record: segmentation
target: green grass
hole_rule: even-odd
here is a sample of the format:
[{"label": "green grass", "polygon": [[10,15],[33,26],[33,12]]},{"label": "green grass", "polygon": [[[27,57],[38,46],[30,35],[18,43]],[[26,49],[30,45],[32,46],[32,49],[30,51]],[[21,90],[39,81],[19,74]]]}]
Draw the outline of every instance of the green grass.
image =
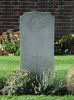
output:
[{"label": "green grass", "polygon": [[[20,67],[20,57],[18,56],[0,56],[0,77],[7,77],[8,74],[15,70],[19,69]],[[74,56],[55,56],[54,59],[54,70],[59,74],[64,73],[65,74],[70,67],[74,67]]]},{"label": "green grass", "polygon": [[63,77],[65,77],[67,73],[68,70],[72,67],[74,67],[74,56],[55,56],[54,59],[54,69],[57,74],[59,77],[63,75]]},{"label": "green grass", "polygon": [[[9,75],[8,74],[15,70],[19,69],[20,67],[20,57],[16,56],[0,56],[0,78],[2,77],[6,77],[5,78]],[[65,76],[67,72],[67,71],[70,67],[74,67],[74,56],[55,56],[54,59],[54,69],[58,76],[63,75]],[[72,96],[47,96],[41,95],[43,96],[0,96],[0,100],[74,100],[74,97]]]},{"label": "green grass", "polygon": [[43,95],[39,96],[4,96],[2,97],[1,95],[0,100],[74,100],[74,97],[72,96],[61,96],[63,97],[59,96],[46,96]]},{"label": "green grass", "polygon": [[61,69],[67,70],[69,68],[74,66],[74,56],[55,56],[54,59],[55,70],[59,69],[63,70]]},{"label": "green grass", "polygon": [[20,57],[18,56],[0,56],[0,78],[3,77],[7,77],[10,72],[11,74],[11,72],[20,68]]}]

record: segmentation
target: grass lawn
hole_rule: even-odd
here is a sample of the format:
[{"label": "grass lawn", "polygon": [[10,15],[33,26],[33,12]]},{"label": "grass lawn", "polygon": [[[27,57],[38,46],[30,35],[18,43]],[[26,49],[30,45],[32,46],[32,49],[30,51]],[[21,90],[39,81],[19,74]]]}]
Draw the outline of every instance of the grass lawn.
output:
[{"label": "grass lawn", "polygon": [[0,78],[3,77],[7,77],[10,72],[11,74],[11,72],[20,68],[20,57],[18,56],[0,56]]},{"label": "grass lawn", "polygon": [[[0,78],[5,77],[7,77],[8,74],[15,70],[19,69],[20,67],[20,57],[16,56],[0,56]],[[58,76],[59,76],[63,74],[65,76],[67,72],[67,71],[70,67],[74,67],[74,56],[55,56],[54,59],[54,67],[55,73],[56,71]],[[61,96],[63,97],[59,96],[0,96],[0,100],[74,100],[74,97],[72,96]]]},{"label": "grass lawn", "polygon": [[74,97],[72,96],[62,96],[64,97],[58,96],[46,96],[43,95],[39,96],[4,96],[2,97],[1,95],[0,100],[74,100]]}]

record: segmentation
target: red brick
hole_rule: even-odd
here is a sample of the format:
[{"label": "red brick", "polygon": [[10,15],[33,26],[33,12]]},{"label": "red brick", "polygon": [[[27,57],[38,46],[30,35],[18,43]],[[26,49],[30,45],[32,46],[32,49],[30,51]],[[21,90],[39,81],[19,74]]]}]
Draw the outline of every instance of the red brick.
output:
[{"label": "red brick", "polygon": [[[0,0],[0,33],[1,33],[5,30],[10,28],[14,28],[19,30],[19,18],[21,14],[22,16],[23,12],[37,11],[50,12],[51,12],[51,15],[52,13],[55,17],[55,36],[56,34],[58,38],[59,37],[66,33],[74,33],[74,16],[73,17],[74,13],[74,0]],[[71,20],[72,18],[73,20]],[[62,33],[64,34],[61,34]]]}]

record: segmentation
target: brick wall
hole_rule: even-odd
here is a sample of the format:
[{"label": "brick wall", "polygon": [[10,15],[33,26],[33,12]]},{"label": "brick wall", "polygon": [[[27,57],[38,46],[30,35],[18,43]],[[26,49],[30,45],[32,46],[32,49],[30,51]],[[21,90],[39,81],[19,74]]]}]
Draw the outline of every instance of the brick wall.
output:
[{"label": "brick wall", "polygon": [[0,0],[0,34],[4,31],[5,31],[10,28],[13,28],[17,30],[19,29],[19,16],[23,14],[23,12],[39,11],[47,12],[51,12],[55,17],[55,34],[57,35],[54,35],[58,37],[66,33],[74,33],[74,0]]}]

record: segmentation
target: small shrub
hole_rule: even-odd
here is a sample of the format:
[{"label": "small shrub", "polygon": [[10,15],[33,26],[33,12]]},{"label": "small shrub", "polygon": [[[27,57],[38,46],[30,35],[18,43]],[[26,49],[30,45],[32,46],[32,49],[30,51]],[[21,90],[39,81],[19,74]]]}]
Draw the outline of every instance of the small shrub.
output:
[{"label": "small shrub", "polygon": [[35,74],[34,76],[30,71],[26,70],[17,70],[19,71],[15,71],[8,76],[7,80],[6,85],[3,89],[3,91],[2,89],[3,94],[8,95],[18,95],[29,94],[34,93],[34,90],[32,84],[35,84],[35,76],[34,78]]},{"label": "small shrub", "polygon": [[43,76],[41,80],[38,80],[38,78],[36,78],[38,84],[36,84],[38,85],[34,87],[35,94],[41,94],[50,95],[48,94],[53,95],[62,95],[66,94],[66,91],[64,77],[63,79],[61,75],[59,79],[54,72],[52,72],[48,69],[47,71],[43,71]]},{"label": "small shrub", "polygon": [[2,44],[0,42],[0,56],[4,55],[4,52]]},{"label": "small shrub", "polygon": [[57,55],[61,55],[61,46],[59,42],[55,42],[54,45],[54,54]]},{"label": "small shrub", "polygon": [[4,87],[6,83],[6,78],[0,78],[0,95],[2,95],[2,90]]},{"label": "small shrub", "polygon": [[71,54],[74,54],[74,46],[70,48]]},{"label": "small shrub", "polygon": [[62,54],[69,54],[70,52],[71,45],[74,45],[73,41],[74,41],[73,37],[74,38],[71,34],[67,34],[63,36],[59,41],[61,45],[61,50]]},{"label": "small shrub", "polygon": [[74,36],[70,41],[70,48],[71,54],[74,54]]},{"label": "small shrub", "polygon": [[66,84],[68,92],[72,95],[74,95],[74,68],[70,68],[67,75],[66,80]]},{"label": "small shrub", "polygon": [[20,39],[19,32],[17,30],[16,32],[12,29],[11,29],[7,30],[7,31],[2,33],[2,35],[0,37],[0,43],[2,47],[4,54],[7,55],[11,53],[15,55],[15,54],[19,55],[18,52],[19,54],[18,50],[20,47]]},{"label": "small shrub", "polygon": [[74,45],[74,37],[72,37],[72,39],[70,41],[70,47],[73,47]]},{"label": "small shrub", "polygon": [[66,54],[71,54],[69,53],[74,54],[74,47],[73,49],[74,45],[74,35],[70,34],[65,34],[63,37],[56,42],[54,44],[54,48],[55,46],[54,51],[56,52],[53,52],[57,55]]},{"label": "small shrub", "polygon": [[6,78],[0,78],[0,89],[1,89],[5,86],[6,82]]}]

